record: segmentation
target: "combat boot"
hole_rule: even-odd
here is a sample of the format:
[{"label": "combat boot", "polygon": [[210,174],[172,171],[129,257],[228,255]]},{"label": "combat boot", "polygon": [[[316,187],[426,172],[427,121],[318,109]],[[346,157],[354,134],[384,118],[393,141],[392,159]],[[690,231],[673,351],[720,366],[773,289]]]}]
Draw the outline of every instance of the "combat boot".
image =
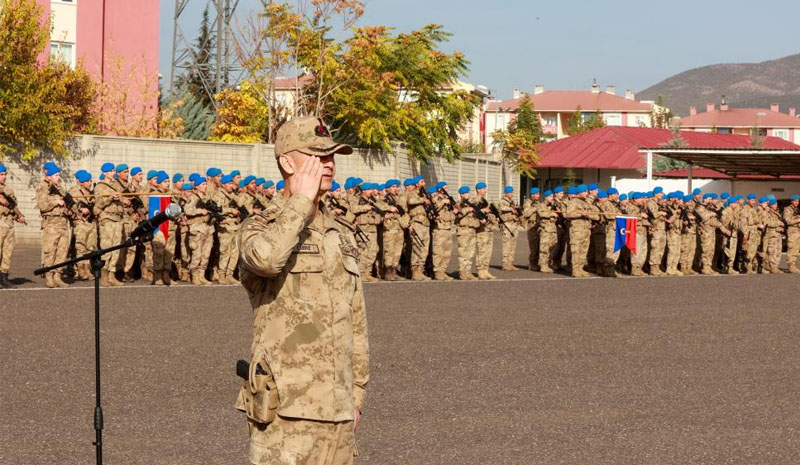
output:
[{"label": "combat boot", "polygon": [[460,280],[473,281],[478,279],[472,274],[470,270],[466,269],[460,269],[459,274],[459,278]]},{"label": "combat boot", "polygon": [[792,274],[800,274],[800,269],[797,268],[796,264],[792,263],[790,264],[789,265],[788,272]]},{"label": "combat boot", "polygon": [[483,280],[492,280],[496,279],[496,277],[492,275],[487,271],[489,270],[478,270],[478,276],[477,274],[478,279]]},{"label": "combat boot", "polygon": [[536,272],[541,271],[541,267],[533,264],[529,264],[528,269],[529,271],[533,271]]},{"label": "combat boot", "polygon": [[664,276],[665,273],[661,271],[659,267],[651,267],[650,271],[650,275],[653,276]]},{"label": "combat boot", "polygon": [[616,268],[612,265],[606,265],[603,267],[603,271],[602,276],[607,277],[617,277],[615,269]]},{"label": "combat boot", "polygon": [[194,285],[202,286],[206,286],[212,284],[204,278],[201,272],[192,272],[191,275],[190,283]]},{"label": "combat boot", "polygon": [[379,280],[373,277],[370,271],[365,270],[361,270],[361,278],[362,282],[372,283],[373,282],[378,282]]},{"label": "combat boot", "polygon": [[53,275],[53,279],[57,287],[61,287],[64,288],[70,286],[65,282],[63,281],[59,272],[54,270]]},{"label": "combat boot", "polygon": [[512,264],[505,264],[502,266],[502,270],[505,271],[515,271],[518,269]]},{"label": "combat boot", "polygon": [[13,287],[9,281],[8,280],[8,273],[6,272],[2,272],[4,273],[0,273],[0,288],[5,289],[9,289]]},{"label": "combat boot", "polygon": [[169,271],[162,271],[162,280],[165,286],[169,286],[173,283],[172,282]]},{"label": "combat boot", "polygon": [[771,275],[772,274],[783,274],[784,272],[785,271],[781,270],[777,265],[770,270]]},{"label": "combat boot", "polygon": [[435,280],[440,281],[452,281],[453,279],[444,272],[436,272],[434,276]]},{"label": "combat boot", "polygon": [[423,268],[421,267],[414,267],[412,270],[412,278],[410,278],[414,281],[425,281],[429,280],[424,274]]},{"label": "combat boot", "polygon": [[590,273],[587,272],[581,269],[574,269],[572,273],[571,272],[571,276],[575,278],[579,278],[590,277]]},{"label": "combat boot", "polygon": [[701,274],[706,275],[717,275],[718,273],[711,267],[703,267],[701,270]]},{"label": "combat boot", "polygon": [[631,277],[632,276],[642,277],[649,276],[640,269],[632,269],[631,273]]},{"label": "combat boot", "polygon": [[49,288],[56,288],[57,286],[54,279],[54,272],[49,272],[45,274],[46,283],[46,287]]},{"label": "combat boot", "polygon": [[395,271],[390,269],[386,269],[388,270],[385,270],[383,279],[386,281],[397,281],[397,275]]},{"label": "combat boot", "polygon": [[542,273],[550,274],[554,273],[554,270],[552,268],[548,267],[541,267],[538,271]]},{"label": "combat boot", "polygon": [[108,285],[111,286],[124,286],[124,283],[118,280],[115,272],[108,272]]},{"label": "combat boot", "polygon": [[152,273],[152,277],[151,284],[154,285],[164,285],[164,283],[162,277],[162,273],[158,271],[153,271]]}]

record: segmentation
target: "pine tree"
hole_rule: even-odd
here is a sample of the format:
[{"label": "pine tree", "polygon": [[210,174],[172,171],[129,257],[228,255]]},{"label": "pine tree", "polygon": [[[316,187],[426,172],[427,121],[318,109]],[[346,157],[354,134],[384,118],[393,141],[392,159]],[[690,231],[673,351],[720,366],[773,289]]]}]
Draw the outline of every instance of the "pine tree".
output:
[{"label": "pine tree", "polygon": [[209,110],[215,106],[209,91],[213,92],[216,79],[214,71],[213,52],[215,41],[211,32],[208,5],[203,12],[199,33],[190,55],[191,65],[186,74],[179,77],[177,81],[177,88],[185,88]]}]

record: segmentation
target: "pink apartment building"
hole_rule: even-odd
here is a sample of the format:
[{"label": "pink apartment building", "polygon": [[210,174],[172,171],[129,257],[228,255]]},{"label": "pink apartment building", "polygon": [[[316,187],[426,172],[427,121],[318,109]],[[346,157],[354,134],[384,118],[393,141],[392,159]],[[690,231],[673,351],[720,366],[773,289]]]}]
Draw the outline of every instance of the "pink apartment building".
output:
[{"label": "pink apartment building", "polygon": [[[561,139],[567,137],[566,130],[569,119],[579,106],[584,118],[594,116],[599,109],[607,126],[637,127],[644,126],[651,127],[650,112],[655,107],[652,101],[636,102],[634,93],[628,90],[623,97],[616,95],[616,87],[610,86],[603,92],[595,83],[589,91],[545,91],[542,86],[535,86],[534,92],[529,95],[541,120],[543,131],[550,140]],[[491,139],[491,134],[499,129],[506,129],[509,123],[515,119],[518,106],[523,94],[517,88],[512,99],[489,102],[485,114],[485,132]],[[488,139],[487,144],[492,142]]]},{"label": "pink apartment building", "polygon": [[772,104],[770,109],[752,108],[731,108],[724,100],[718,109],[714,103],[707,104],[706,111],[698,113],[695,107],[691,107],[689,116],[681,117],[678,121],[682,130],[690,130],[702,132],[713,132],[727,134],[737,134],[750,135],[755,132],[762,136],[777,137],[793,143],[800,143],[800,118],[797,118],[796,109],[792,106],[787,113],[781,113],[779,104]]},{"label": "pink apartment building", "polygon": [[[79,63],[99,82],[129,87],[131,101],[136,101],[143,88],[147,90],[147,102],[138,102],[149,108],[157,109],[159,21],[159,0],[36,0],[45,9],[44,14],[53,19],[50,46],[46,49],[44,59],[61,59],[74,68]],[[138,82],[112,82],[132,79]]]}]

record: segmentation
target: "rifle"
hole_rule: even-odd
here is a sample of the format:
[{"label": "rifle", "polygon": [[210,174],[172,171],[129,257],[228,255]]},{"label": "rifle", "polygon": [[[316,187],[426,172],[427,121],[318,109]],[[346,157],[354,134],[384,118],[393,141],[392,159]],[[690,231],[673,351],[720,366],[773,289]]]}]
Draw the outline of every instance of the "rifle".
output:
[{"label": "rifle", "polygon": [[394,207],[398,210],[398,214],[402,216],[403,215],[405,215],[405,211],[397,202],[393,195],[390,194],[386,196],[386,200],[389,205]]},{"label": "rifle", "polygon": [[229,200],[231,204],[231,207],[239,211],[239,215],[240,221],[244,221],[249,217],[249,213],[247,209],[243,206],[238,204],[238,203],[235,199],[228,197]]},{"label": "rifle", "polygon": [[254,196],[254,201],[253,208],[256,209],[263,211],[267,208],[266,207],[258,198]]},{"label": "rifle", "polygon": [[429,203],[423,203],[423,207],[425,211],[426,215],[428,219],[431,224],[431,227],[434,227],[436,223],[436,219],[438,216],[438,210],[435,210],[433,206],[433,199],[431,194],[427,193],[424,189],[420,188],[420,192],[428,199]]},{"label": "rifle", "polygon": [[508,227],[507,223],[503,220],[499,211],[495,205],[493,204],[489,204],[489,207],[492,213],[493,214],[497,217],[499,224],[500,224],[511,234],[513,234],[513,231]]},{"label": "rifle", "polygon": [[49,194],[59,196],[63,201],[66,209],[71,210],[75,205],[75,201],[70,193],[66,192],[62,193],[60,189],[54,184],[49,184]]},{"label": "rifle", "polygon": [[213,224],[221,222],[225,218],[222,214],[222,208],[213,200],[209,200],[205,201],[201,199],[196,203],[197,207],[207,210],[210,214],[208,224]]},{"label": "rifle", "polygon": [[440,207],[436,209],[436,210],[437,215],[439,211],[446,206],[447,206],[450,211],[452,212],[455,208],[456,203],[453,197],[443,188],[441,188],[436,191],[444,195],[449,199],[449,204],[444,204]]},{"label": "rifle", "polygon": [[[357,223],[351,223],[355,228],[355,234],[362,242],[366,243],[369,239],[367,235],[361,229]],[[346,213],[350,211],[335,198],[330,196],[329,199],[334,208],[341,210]],[[343,222],[347,222],[343,219],[342,220]]]},{"label": "rifle", "polygon": [[1,195],[5,198],[8,203],[9,204],[5,207],[9,209],[13,211],[17,206],[17,202],[16,198],[5,193],[4,191],[0,190],[0,195]]}]

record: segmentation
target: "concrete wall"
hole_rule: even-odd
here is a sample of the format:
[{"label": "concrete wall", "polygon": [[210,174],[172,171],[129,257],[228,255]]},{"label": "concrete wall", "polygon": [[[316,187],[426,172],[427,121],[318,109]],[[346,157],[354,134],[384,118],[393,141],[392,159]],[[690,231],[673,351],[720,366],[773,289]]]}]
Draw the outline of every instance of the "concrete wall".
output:
[{"label": "concrete wall", "polygon": [[[82,168],[92,173],[96,182],[102,164],[106,162],[125,163],[132,168],[138,166],[146,172],[151,169],[166,170],[170,175],[179,172],[187,176],[194,171],[203,174],[209,166],[219,167],[225,173],[238,169],[245,175],[250,174],[275,180],[280,178],[272,146],[263,144],[239,144],[175,140],[128,138],[100,136],[81,136],[80,148],[86,155],[61,164],[63,180],[68,188],[74,185],[73,173]],[[429,185],[443,180],[448,182],[452,193],[462,184],[472,187],[481,180],[489,185],[489,198],[494,201],[500,198],[503,187],[509,184],[519,189],[519,177],[508,172],[499,161],[487,154],[469,154],[454,164],[438,158],[423,164],[409,157],[404,149],[398,147],[393,154],[358,150],[351,156],[337,156],[337,180],[341,181],[350,176],[358,176],[369,182],[382,182],[391,178],[404,179],[422,174]],[[30,174],[12,162],[4,160],[9,169],[9,185],[16,193],[20,206],[28,221],[28,226],[16,225],[17,240],[21,243],[38,243],[41,238],[39,213],[36,207],[33,186],[42,178],[40,173]]]}]

